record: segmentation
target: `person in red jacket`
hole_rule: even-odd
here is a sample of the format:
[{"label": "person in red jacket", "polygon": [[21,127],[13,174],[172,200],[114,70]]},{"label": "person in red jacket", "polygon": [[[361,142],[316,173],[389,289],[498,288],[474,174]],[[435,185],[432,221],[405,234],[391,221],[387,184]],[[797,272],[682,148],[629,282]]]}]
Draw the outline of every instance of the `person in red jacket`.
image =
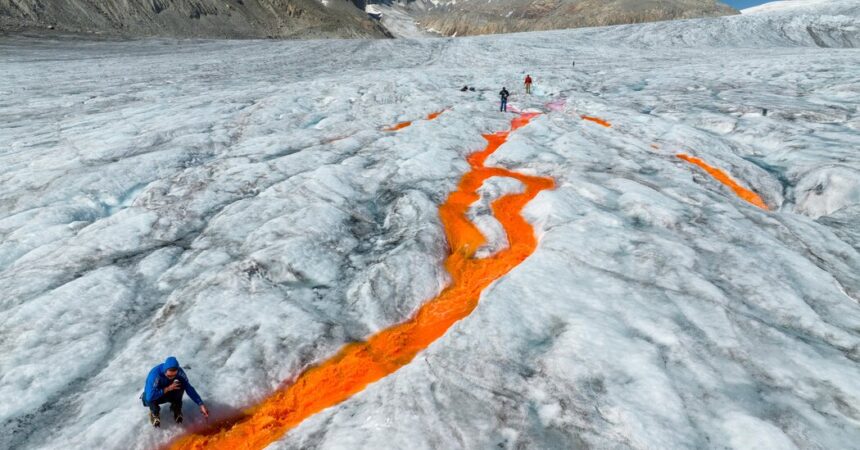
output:
[{"label": "person in red jacket", "polygon": [[531,76],[527,74],[524,84],[525,84],[525,89],[527,94],[530,94],[531,92],[532,80]]}]

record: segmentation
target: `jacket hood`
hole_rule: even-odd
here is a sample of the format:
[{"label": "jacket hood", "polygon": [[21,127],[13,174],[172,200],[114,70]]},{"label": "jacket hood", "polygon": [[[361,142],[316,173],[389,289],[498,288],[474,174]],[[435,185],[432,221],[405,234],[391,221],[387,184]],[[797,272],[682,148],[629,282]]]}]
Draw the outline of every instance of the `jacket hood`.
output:
[{"label": "jacket hood", "polygon": [[175,357],[171,356],[169,356],[162,365],[162,372],[164,372],[168,370],[169,369],[179,369],[180,367],[178,361]]}]

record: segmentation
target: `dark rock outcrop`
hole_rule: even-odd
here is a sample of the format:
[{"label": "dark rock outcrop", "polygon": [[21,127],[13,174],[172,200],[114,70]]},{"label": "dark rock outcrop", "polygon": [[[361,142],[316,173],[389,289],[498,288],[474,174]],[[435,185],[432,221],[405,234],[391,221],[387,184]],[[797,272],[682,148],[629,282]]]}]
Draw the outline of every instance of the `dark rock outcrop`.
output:
[{"label": "dark rock outcrop", "polygon": [[131,36],[214,37],[218,38],[361,37],[383,37],[388,34],[350,0],[188,0],[0,0],[0,31],[51,30],[62,32]]}]

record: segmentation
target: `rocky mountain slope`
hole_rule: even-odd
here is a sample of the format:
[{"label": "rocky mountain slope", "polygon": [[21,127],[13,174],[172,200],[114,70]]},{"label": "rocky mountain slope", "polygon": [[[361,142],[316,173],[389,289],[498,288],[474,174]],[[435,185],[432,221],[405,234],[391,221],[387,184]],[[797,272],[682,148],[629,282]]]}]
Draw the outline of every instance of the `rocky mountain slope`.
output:
[{"label": "rocky mountain slope", "polygon": [[[364,11],[366,0],[54,0],[47,2],[36,0],[0,0],[0,32],[39,30],[110,35],[230,38],[333,38],[378,37],[398,35],[397,30],[388,31],[385,24],[368,18]],[[463,0],[456,2],[425,0],[371,0],[373,4],[396,5],[404,23],[420,22],[418,31],[431,30],[444,35],[472,35],[595,26],[734,14],[735,10],[714,0]]]},{"label": "rocky mountain slope", "polygon": [[455,2],[440,3],[420,18],[421,25],[445,35],[473,35],[585,27],[728,15],[738,13],[734,9],[715,0],[485,0],[463,0]]},{"label": "rocky mountain slope", "polygon": [[217,37],[223,38],[308,37],[383,37],[387,35],[383,28],[368,18],[365,13],[349,0],[180,0],[0,0],[0,31],[9,31],[54,29],[59,31],[134,36]]}]

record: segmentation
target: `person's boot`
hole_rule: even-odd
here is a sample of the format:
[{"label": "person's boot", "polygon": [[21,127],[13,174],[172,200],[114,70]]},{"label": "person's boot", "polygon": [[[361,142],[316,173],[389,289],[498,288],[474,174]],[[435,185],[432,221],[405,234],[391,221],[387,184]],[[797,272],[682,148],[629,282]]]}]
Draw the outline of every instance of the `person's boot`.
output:
[{"label": "person's boot", "polygon": [[182,423],[183,421],[183,417],[181,409],[174,409],[172,410],[174,417],[174,419],[176,423]]},{"label": "person's boot", "polygon": [[155,414],[150,411],[149,415],[150,421],[153,427],[160,427],[160,420],[159,416]]}]

